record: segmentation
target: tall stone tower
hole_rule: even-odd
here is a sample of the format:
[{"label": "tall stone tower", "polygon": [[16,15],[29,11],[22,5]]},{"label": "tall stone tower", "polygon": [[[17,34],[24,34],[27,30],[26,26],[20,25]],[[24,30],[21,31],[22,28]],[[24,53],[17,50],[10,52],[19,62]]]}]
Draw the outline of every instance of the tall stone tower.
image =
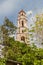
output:
[{"label": "tall stone tower", "polygon": [[24,42],[27,43],[28,39],[27,41],[28,36],[27,23],[27,19],[25,11],[21,10],[18,14],[18,21],[17,19],[18,26],[17,33],[17,37],[16,37],[18,41]]}]

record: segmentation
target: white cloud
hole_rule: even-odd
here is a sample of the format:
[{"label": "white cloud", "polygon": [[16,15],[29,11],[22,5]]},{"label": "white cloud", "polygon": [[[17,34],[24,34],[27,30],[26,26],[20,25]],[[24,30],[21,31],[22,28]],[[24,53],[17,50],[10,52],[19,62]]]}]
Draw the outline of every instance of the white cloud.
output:
[{"label": "white cloud", "polygon": [[27,15],[32,15],[33,12],[31,10],[27,12]]},{"label": "white cloud", "polygon": [[31,25],[35,26],[34,25],[34,23],[36,20],[35,16],[33,15],[33,11],[31,10],[27,12],[28,20],[28,25],[31,30],[30,24]]},{"label": "white cloud", "polygon": [[36,20],[35,16],[33,15],[33,11],[31,10],[29,11],[27,11],[28,21],[31,26],[32,23],[33,25]]},{"label": "white cloud", "polygon": [[33,11],[31,10],[29,11],[27,11],[27,13],[29,25],[33,24],[33,17],[34,19],[33,15]]},{"label": "white cloud", "polygon": [[36,21],[36,20],[35,16],[33,16],[29,19],[34,22]]}]

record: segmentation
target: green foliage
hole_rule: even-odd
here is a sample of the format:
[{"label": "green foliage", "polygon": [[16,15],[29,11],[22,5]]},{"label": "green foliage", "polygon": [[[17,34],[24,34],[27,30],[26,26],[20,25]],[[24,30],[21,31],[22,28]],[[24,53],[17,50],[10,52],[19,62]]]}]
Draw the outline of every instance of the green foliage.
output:
[{"label": "green foliage", "polygon": [[[6,34],[2,37],[4,37],[4,41],[5,43],[4,44],[6,45],[3,50],[3,54],[6,59],[8,60],[9,59],[16,61],[18,61],[22,63],[22,65],[43,65],[43,49],[39,48],[38,48],[33,44],[32,46],[28,45],[27,45],[24,43],[17,41],[14,40],[14,38],[10,38],[8,35],[9,30],[11,32],[12,32],[17,28],[14,27],[13,23],[9,21],[9,19],[8,19],[6,20],[5,21],[5,22],[3,26],[2,27],[3,34]],[[0,65],[5,65],[6,61],[7,60],[2,59],[0,59]],[[34,30],[30,30],[30,32],[34,32]],[[37,28],[39,27],[36,25],[36,29],[39,30]],[[29,36],[33,37],[32,34]],[[37,24],[37,23],[36,22],[36,24]],[[15,29],[14,30],[14,28],[15,28]],[[13,28],[13,31],[12,30]],[[41,28],[41,30],[42,30],[42,29]]]},{"label": "green foliage", "polygon": [[12,23],[14,22],[12,22],[7,18],[5,18],[3,25],[2,24],[1,29],[3,33],[3,42],[4,44],[8,44],[9,42],[9,36],[10,34],[14,34],[16,32],[16,28],[18,28]]},{"label": "green foliage", "polygon": [[0,65],[6,65],[6,59],[4,58],[0,58]]},{"label": "green foliage", "polygon": [[36,15],[36,20],[34,28],[34,30],[38,38],[38,40],[37,38],[38,42],[42,43],[43,41],[43,14],[38,14],[40,15]]},{"label": "green foliage", "polygon": [[7,59],[11,59],[15,61],[18,61],[22,63],[22,65],[43,65],[42,62],[43,64],[43,49],[37,48],[34,44],[31,46],[27,45],[24,43],[17,41],[16,41],[12,38],[10,38],[9,45],[7,46],[3,49],[4,55]]}]

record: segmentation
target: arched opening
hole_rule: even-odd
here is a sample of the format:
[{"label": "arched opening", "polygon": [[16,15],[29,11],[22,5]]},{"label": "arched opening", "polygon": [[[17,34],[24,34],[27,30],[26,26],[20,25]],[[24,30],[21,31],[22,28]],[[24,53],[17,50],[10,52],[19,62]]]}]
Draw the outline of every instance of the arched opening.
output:
[{"label": "arched opening", "polygon": [[22,39],[20,40],[25,42],[25,37],[23,35],[21,38]]},{"label": "arched opening", "polygon": [[22,15],[23,17],[23,12]]},{"label": "arched opening", "polygon": [[24,27],[24,22],[22,20],[22,27]]}]

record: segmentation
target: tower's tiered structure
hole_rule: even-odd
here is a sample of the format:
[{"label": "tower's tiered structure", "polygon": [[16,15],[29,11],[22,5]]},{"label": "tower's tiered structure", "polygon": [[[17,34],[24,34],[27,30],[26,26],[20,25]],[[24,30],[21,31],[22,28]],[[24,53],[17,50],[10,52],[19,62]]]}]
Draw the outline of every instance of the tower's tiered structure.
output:
[{"label": "tower's tiered structure", "polygon": [[17,34],[17,40],[23,42],[27,43],[28,39],[27,41],[28,37],[28,33],[27,26],[27,20],[26,13],[22,10],[21,10],[18,15],[18,20],[17,21],[18,25]]}]

